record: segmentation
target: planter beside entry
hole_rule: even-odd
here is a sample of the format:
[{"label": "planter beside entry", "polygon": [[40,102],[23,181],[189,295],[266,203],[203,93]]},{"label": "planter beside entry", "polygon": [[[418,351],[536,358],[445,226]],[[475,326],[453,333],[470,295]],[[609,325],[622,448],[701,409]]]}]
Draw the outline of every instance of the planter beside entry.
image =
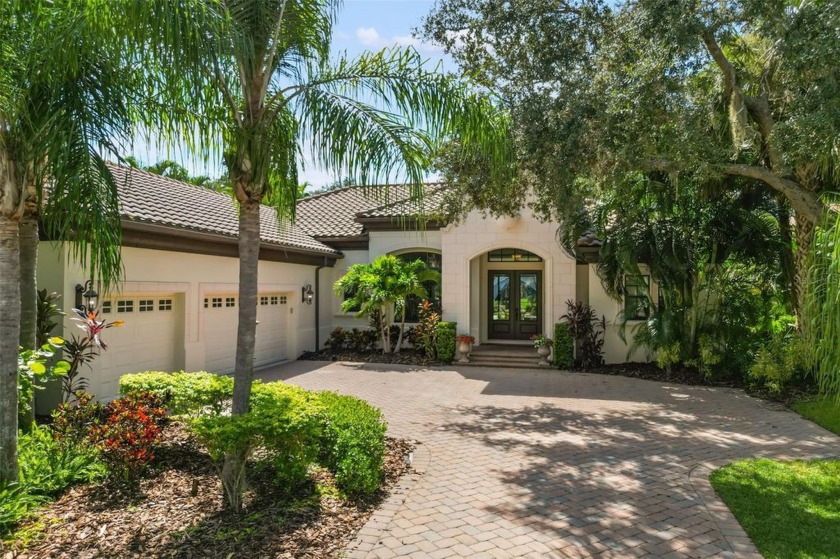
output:
[{"label": "planter beside entry", "polygon": [[551,366],[548,358],[551,354],[553,341],[542,334],[536,334],[531,337],[539,357],[538,366]]},{"label": "planter beside entry", "polygon": [[456,337],[456,341],[459,343],[458,348],[460,356],[458,363],[469,363],[469,354],[471,350],[471,345],[475,340],[473,336],[463,334]]}]

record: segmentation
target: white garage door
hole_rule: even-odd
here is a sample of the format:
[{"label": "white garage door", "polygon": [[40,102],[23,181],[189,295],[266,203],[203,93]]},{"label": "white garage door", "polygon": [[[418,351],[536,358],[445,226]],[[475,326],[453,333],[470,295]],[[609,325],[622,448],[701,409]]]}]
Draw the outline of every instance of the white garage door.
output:
[{"label": "white garage door", "polygon": [[[203,304],[203,333],[205,348],[205,367],[209,372],[228,373],[233,371],[235,362],[236,334],[238,319],[238,295],[231,293],[207,294]],[[259,367],[286,359],[286,340],[288,309],[288,295],[277,293],[260,293],[258,299],[256,340],[254,366]]]},{"label": "white garage door", "polygon": [[178,317],[184,313],[179,300],[174,294],[126,294],[104,300],[99,304],[100,316],[109,320],[124,320],[124,326],[117,328],[109,328],[103,332],[102,338],[108,345],[107,351],[102,351],[94,366],[98,369],[97,379],[91,378],[92,390],[105,397],[114,396],[118,391],[117,381],[122,374],[146,371],[164,371],[169,372],[180,369],[176,359],[176,341],[182,338],[181,332],[183,323]]}]

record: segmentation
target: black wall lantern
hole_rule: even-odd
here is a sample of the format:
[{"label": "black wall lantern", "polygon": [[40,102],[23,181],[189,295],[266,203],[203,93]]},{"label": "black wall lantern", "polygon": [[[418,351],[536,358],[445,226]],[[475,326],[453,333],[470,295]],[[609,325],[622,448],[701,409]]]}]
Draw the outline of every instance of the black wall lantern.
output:
[{"label": "black wall lantern", "polygon": [[302,289],[302,302],[311,305],[314,299],[314,292],[311,284],[306,284]]},{"label": "black wall lantern", "polygon": [[78,283],[75,288],[76,293],[75,302],[76,308],[87,312],[93,312],[96,307],[98,299],[98,293],[93,288],[93,279],[85,281],[84,285]]}]

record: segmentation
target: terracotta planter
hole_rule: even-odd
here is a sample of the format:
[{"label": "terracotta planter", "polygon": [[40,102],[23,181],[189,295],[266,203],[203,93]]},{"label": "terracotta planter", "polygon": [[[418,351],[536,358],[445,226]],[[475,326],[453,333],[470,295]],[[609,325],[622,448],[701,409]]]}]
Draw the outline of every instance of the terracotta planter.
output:
[{"label": "terracotta planter", "polygon": [[471,350],[471,342],[459,342],[459,352],[460,354],[459,363],[469,363],[469,354]]},{"label": "terracotta planter", "polygon": [[551,353],[551,347],[547,345],[537,347],[537,353],[540,358],[538,364],[541,366],[550,366],[550,363],[547,358]]}]

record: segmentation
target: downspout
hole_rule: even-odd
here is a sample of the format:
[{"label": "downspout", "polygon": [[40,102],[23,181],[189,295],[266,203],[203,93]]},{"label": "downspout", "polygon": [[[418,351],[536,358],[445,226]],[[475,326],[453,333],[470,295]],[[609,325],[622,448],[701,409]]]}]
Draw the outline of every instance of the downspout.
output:
[{"label": "downspout", "polygon": [[315,272],[315,343],[315,352],[318,352],[320,348],[320,274],[320,270],[327,267],[327,256],[324,259],[324,265],[317,266]]}]

